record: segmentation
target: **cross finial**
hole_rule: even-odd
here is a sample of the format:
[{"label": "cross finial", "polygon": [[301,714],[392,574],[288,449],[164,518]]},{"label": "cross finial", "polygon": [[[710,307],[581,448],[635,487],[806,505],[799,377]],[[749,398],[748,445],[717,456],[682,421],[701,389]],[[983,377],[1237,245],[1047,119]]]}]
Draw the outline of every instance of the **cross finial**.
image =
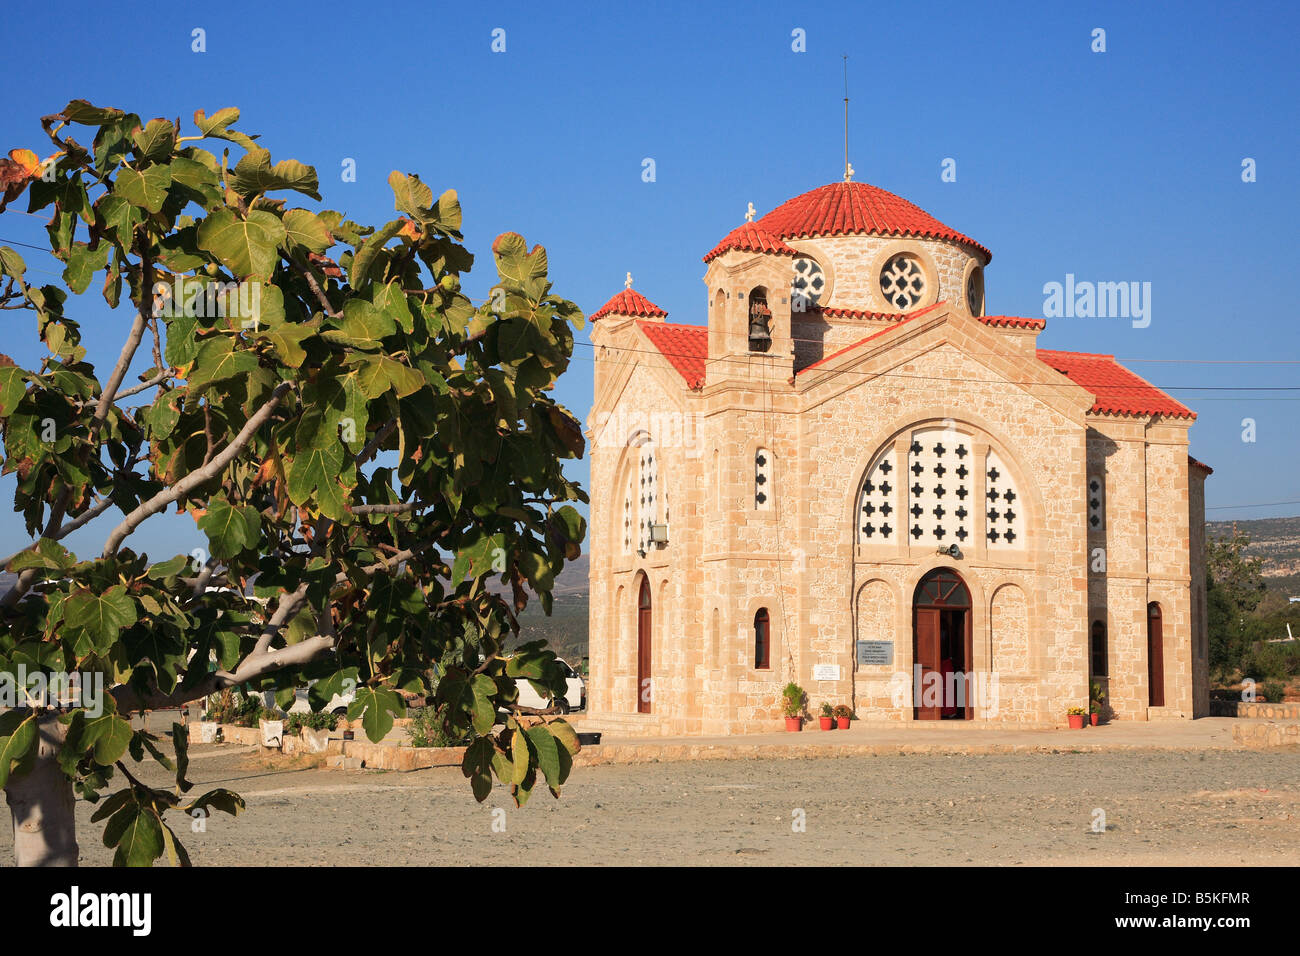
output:
[{"label": "cross finial", "polygon": [[851,182],[854,174],[854,170],[851,163],[846,163],[845,170],[845,182]]},{"label": "cross finial", "polygon": [[631,272],[626,272],[625,287],[627,289],[631,289],[633,284],[633,278]]},{"label": "cross finial", "polygon": [[755,207],[751,201],[747,205],[747,211],[745,216],[746,222],[752,222],[756,213]]}]

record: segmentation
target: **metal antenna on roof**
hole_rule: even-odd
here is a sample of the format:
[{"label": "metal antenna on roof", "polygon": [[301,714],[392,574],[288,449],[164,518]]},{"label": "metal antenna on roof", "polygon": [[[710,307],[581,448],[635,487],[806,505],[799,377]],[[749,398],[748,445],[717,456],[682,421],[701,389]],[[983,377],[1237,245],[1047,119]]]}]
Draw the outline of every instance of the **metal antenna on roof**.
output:
[{"label": "metal antenna on roof", "polygon": [[849,161],[848,144],[848,106],[849,102],[847,76],[847,55],[843,55],[844,67],[844,87],[845,91],[844,100],[844,182],[851,182],[854,171]]}]

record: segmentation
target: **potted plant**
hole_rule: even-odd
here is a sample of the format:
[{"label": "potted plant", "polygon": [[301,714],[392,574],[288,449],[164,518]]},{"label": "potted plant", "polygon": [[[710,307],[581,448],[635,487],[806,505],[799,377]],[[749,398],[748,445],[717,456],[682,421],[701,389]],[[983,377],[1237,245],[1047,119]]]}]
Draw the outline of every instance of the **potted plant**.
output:
[{"label": "potted plant", "polygon": [[804,699],[804,692],[801,686],[792,682],[787,684],[783,691],[783,709],[785,717],[787,731],[797,732],[802,730],[802,715]]},{"label": "potted plant", "polygon": [[1084,726],[1084,721],[1086,713],[1082,707],[1072,707],[1067,710],[1067,715],[1070,729],[1082,729]]},{"label": "potted plant", "polygon": [[834,706],[833,715],[836,720],[838,729],[844,730],[849,729],[850,721],[853,715],[850,706],[843,704]]},{"label": "potted plant", "polygon": [[823,702],[819,719],[820,729],[826,731],[833,729],[834,725],[833,708],[829,702]]},{"label": "potted plant", "polygon": [[258,723],[261,729],[263,747],[278,748],[282,745],[284,730],[284,722],[277,708],[267,708],[261,710],[258,715]]},{"label": "potted plant", "polygon": [[309,712],[290,713],[285,723],[285,731],[290,734],[297,734],[301,739],[304,751],[310,753],[322,753],[327,750],[329,734],[337,726],[338,716],[329,712]]},{"label": "potted plant", "polygon": [[1089,710],[1091,725],[1096,727],[1100,724],[1105,702],[1101,685],[1097,682],[1090,682],[1090,699]]}]

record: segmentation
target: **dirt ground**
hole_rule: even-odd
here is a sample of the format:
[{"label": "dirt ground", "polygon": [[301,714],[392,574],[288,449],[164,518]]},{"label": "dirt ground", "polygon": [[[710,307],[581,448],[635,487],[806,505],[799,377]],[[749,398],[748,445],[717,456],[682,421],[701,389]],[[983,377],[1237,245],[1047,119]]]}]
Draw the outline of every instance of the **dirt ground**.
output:
[{"label": "dirt ground", "polygon": [[[223,785],[244,794],[249,809],[237,819],[215,814],[204,833],[190,833],[182,817],[168,815],[197,865],[458,865],[469,864],[762,865],[845,864],[868,865],[1300,865],[1300,761],[1294,753],[1241,751],[957,756],[931,755],[689,762],[577,768],[559,801],[539,793],[520,811],[500,787],[478,805],[458,769],[400,772],[324,770],[229,748],[194,747],[190,772],[196,791]],[[112,855],[101,843],[102,824],[90,824],[92,805],[78,806],[83,865],[107,865]],[[11,860],[11,832],[1,830],[0,860]],[[1092,830],[1097,810],[1104,811],[1105,832]]]}]

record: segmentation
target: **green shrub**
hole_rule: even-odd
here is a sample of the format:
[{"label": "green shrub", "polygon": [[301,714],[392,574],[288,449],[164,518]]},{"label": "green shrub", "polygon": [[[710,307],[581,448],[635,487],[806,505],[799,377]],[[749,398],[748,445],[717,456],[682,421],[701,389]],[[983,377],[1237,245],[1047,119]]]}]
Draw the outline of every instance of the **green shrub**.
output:
[{"label": "green shrub", "polygon": [[805,695],[803,688],[798,684],[791,682],[783,689],[783,709],[786,717],[797,717],[802,715]]},{"label": "green shrub", "polygon": [[445,704],[440,707],[427,706],[412,712],[411,722],[408,728],[412,745],[416,747],[452,747],[465,745],[469,740],[465,734],[457,734],[450,730],[445,719]]},{"label": "green shrub", "polygon": [[1270,681],[1263,684],[1260,689],[1264,698],[1271,703],[1281,702],[1285,694],[1285,688],[1282,683],[1274,681]]},{"label": "green shrub", "polygon": [[266,711],[259,695],[238,695],[230,687],[217,694],[211,695],[208,699],[208,707],[203,716],[204,720],[246,727],[258,726],[259,719],[277,719],[271,714],[278,714],[276,710]]},{"label": "green shrub", "polygon": [[289,734],[300,734],[304,727],[313,730],[334,730],[338,723],[338,716],[329,712],[309,712],[291,712],[286,719],[285,732]]}]

